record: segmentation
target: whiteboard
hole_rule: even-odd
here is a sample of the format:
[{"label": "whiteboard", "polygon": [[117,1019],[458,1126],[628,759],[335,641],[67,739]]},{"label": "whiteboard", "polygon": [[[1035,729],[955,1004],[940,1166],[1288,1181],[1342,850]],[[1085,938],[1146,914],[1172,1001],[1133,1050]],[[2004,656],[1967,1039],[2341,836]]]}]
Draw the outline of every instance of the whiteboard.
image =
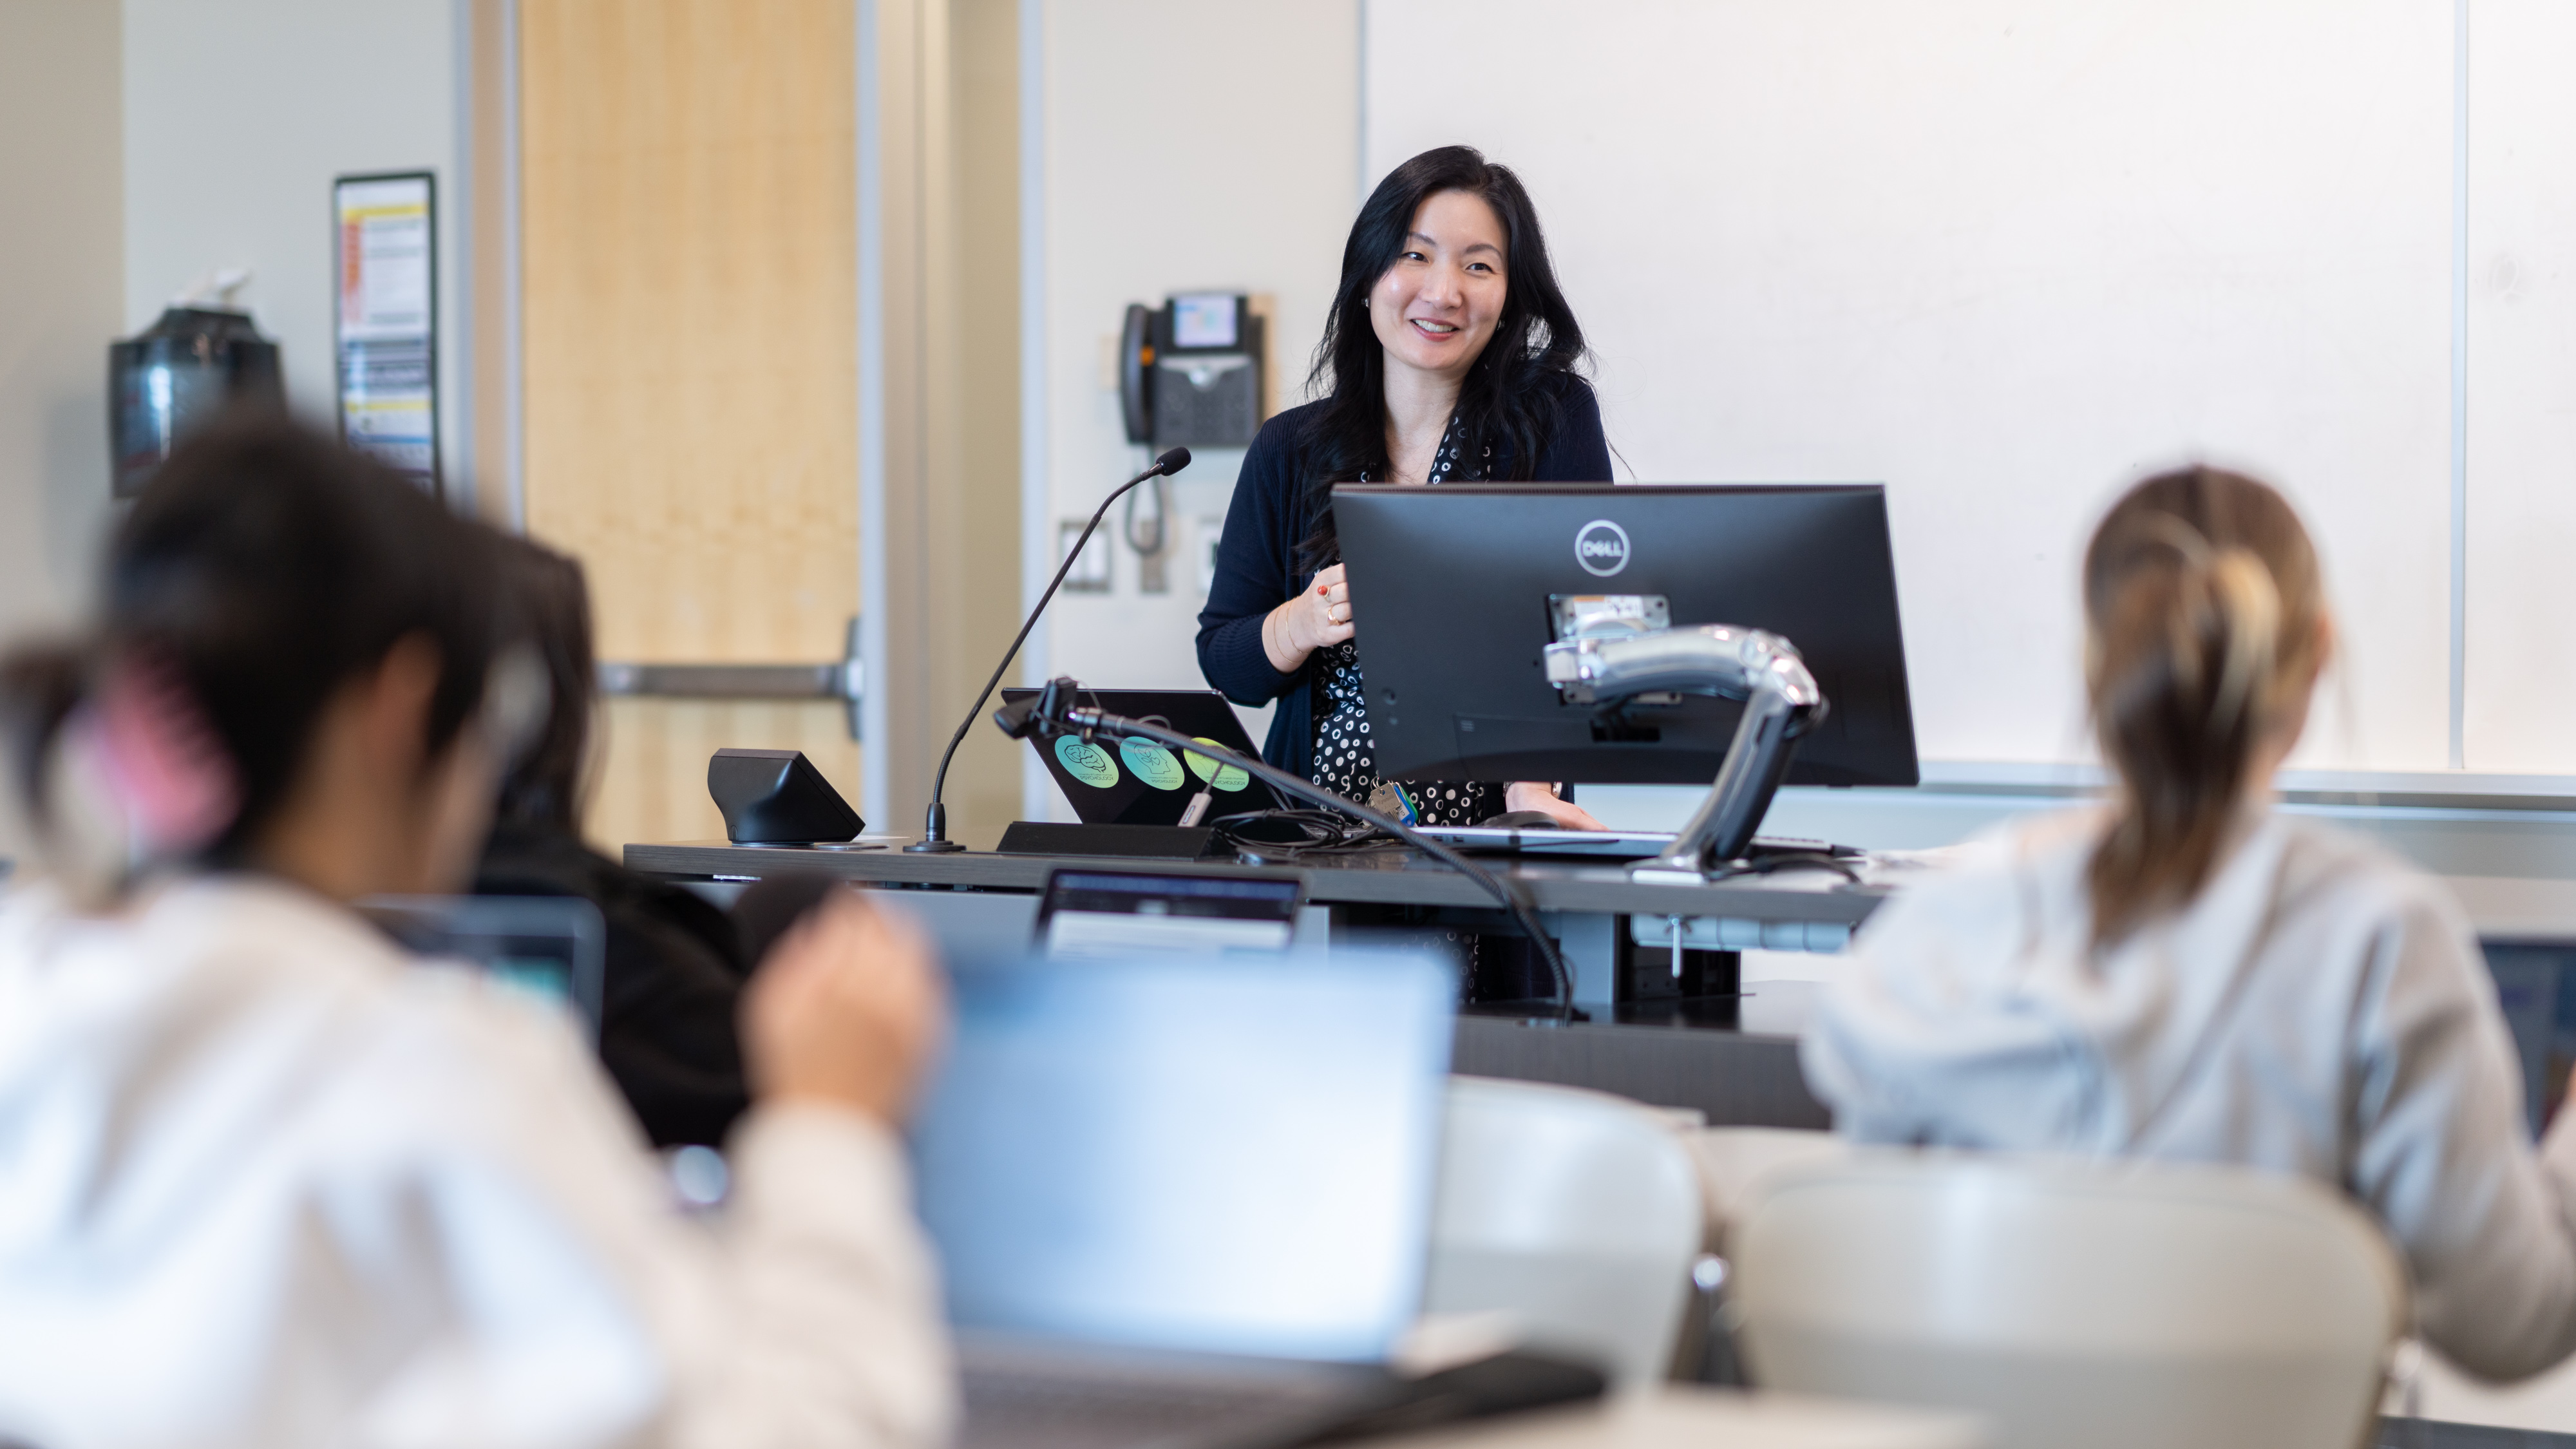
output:
[{"label": "whiteboard", "polygon": [[2576,538],[2576,83],[2576,7],[2559,0],[2481,0],[2471,9],[2467,303],[2466,757],[2474,770],[2534,773],[2576,773]]},{"label": "whiteboard", "polygon": [[2062,762],[2085,759],[2076,574],[2089,528],[2119,488],[2149,468],[2197,457],[2248,468],[2283,485],[2318,536],[2345,630],[2344,668],[2297,763],[2334,769],[2441,770],[2449,752],[2454,11],[2449,0],[1622,0],[1573,8],[1541,0],[1368,0],[1364,25],[1363,187],[1426,146],[1466,140],[1519,170],[1536,198],[1563,283],[1593,345],[1610,440],[1640,481],[1883,481],[1888,484],[1920,746],[1928,761]]}]

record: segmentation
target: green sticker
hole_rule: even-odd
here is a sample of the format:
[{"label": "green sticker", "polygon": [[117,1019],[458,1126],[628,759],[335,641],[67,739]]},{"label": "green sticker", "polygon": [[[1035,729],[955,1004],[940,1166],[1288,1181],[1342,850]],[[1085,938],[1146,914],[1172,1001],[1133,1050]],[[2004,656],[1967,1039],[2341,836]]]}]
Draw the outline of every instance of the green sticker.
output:
[{"label": "green sticker", "polygon": [[[1246,789],[1251,781],[1248,773],[1236,765],[1226,764],[1191,751],[1185,755],[1190,770],[1203,781],[1210,783],[1215,791],[1229,793]],[[1206,737],[1192,737],[1199,742],[1223,749],[1222,742]]]},{"label": "green sticker", "polygon": [[1055,751],[1060,761],[1077,780],[1096,788],[1107,789],[1118,783],[1121,774],[1110,752],[1075,735],[1063,735],[1056,740]]},{"label": "green sticker", "polygon": [[1140,780],[1157,789],[1171,791],[1182,789],[1187,777],[1181,765],[1170,752],[1151,741],[1130,737],[1121,742],[1119,754],[1129,768]]}]

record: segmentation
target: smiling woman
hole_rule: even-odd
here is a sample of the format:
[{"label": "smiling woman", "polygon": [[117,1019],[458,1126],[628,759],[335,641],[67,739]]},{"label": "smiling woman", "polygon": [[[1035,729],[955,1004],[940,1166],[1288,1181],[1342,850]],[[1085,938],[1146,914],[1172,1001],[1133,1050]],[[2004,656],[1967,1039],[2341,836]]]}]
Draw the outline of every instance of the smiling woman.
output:
[{"label": "smiling woman", "polygon": [[1249,706],[1279,700],[1264,757],[1350,798],[1426,824],[1472,824],[1505,810],[1538,810],[1571,827],[1599,826],[1545,783],[1383,781],[1375,770],[1352,613],[1334,532],[1330,489],[1339,482],[1608,481],[1611,463],[1594,394],[1578,370],[1588,357],[1581,330],[1555,279],[1535,209],[1515,173],[1465,146],[1425,151],[1389,173],[1362,208],[1346,244],[1339,287],[1309,383],[1317,399],[1265,424],[1245,459],[1226,522],[1197,644],[1203,674],[1231,699]]}]

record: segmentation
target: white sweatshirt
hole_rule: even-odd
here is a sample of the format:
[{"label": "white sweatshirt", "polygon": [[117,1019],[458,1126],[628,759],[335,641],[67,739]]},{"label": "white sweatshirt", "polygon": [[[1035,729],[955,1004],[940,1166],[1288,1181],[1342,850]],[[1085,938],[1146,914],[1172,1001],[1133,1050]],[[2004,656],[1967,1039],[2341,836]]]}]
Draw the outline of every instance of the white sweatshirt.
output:
[{"label": "white sweatshirt", "polygon": [[1843,982],[1828,995],[1801,1048],[1805,1074],[1846,1135],[1870,1141],[2228,1162],[2293,1171],[2338,1186],[2376,1214],[2412,1268],[2419,1331],[2466,1370],[2500,1379],[2532,1374],[2576,1350],[2576,1112],[2561,1114],[2537,1153],[2529,1141],[2518,1060],[2468,922],[2438,882],[2361,841],[2267,811],[2186,909],[2096,954],[2085,870],[2106,819],[2082,810],[2014,824],[1976,842],[1957,867],[1897,895],[1865,925]]},{"label": "white sweatshirt", "polygon": [[231,876],[163,885],[107,918],[76,915],[40,886],[0,897],[0,1435],[56,1449],[116,1446],[918,1445],[941,1440],[953,1416],[953,1385],[929,1259],[912,1218],[899,1143],[859,1115],[818,1107],[754,1110],[732,1141],[735,1201],[713,1229],[684,1217],[608,1082],[559,1014],[471,973],[413,964],[353,915],[284,885]]}]

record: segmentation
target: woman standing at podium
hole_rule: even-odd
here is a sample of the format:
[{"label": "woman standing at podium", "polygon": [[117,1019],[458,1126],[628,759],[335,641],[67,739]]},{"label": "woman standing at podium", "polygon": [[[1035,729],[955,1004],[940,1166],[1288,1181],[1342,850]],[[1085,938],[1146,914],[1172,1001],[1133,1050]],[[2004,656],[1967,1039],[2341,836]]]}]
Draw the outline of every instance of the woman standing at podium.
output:
[{"label": "woman standing at podium", "polygon": [[1226,521],[1196,647],[1205,678],[1229,698],[1248,707],[1278,701],[1263,758],[1353,800],[1426,825],[1470,825],[1505,811],[1536,811],[1572,828],[1601,828],[1544,782],[1386,782],[1376,773],[1348,592],[1329,500],[1335,483],[1605,482],[1611,470],[1596,397],[1577,369],[1588,355],[1580,328],[1556,282],[1533,205],[1514,172],[1455,145],[1419,154],[1387,175],[1361,210],[1346,243],[1340,281],[1310,382],[1321,398],[1270,419],[1248,450]]}]

